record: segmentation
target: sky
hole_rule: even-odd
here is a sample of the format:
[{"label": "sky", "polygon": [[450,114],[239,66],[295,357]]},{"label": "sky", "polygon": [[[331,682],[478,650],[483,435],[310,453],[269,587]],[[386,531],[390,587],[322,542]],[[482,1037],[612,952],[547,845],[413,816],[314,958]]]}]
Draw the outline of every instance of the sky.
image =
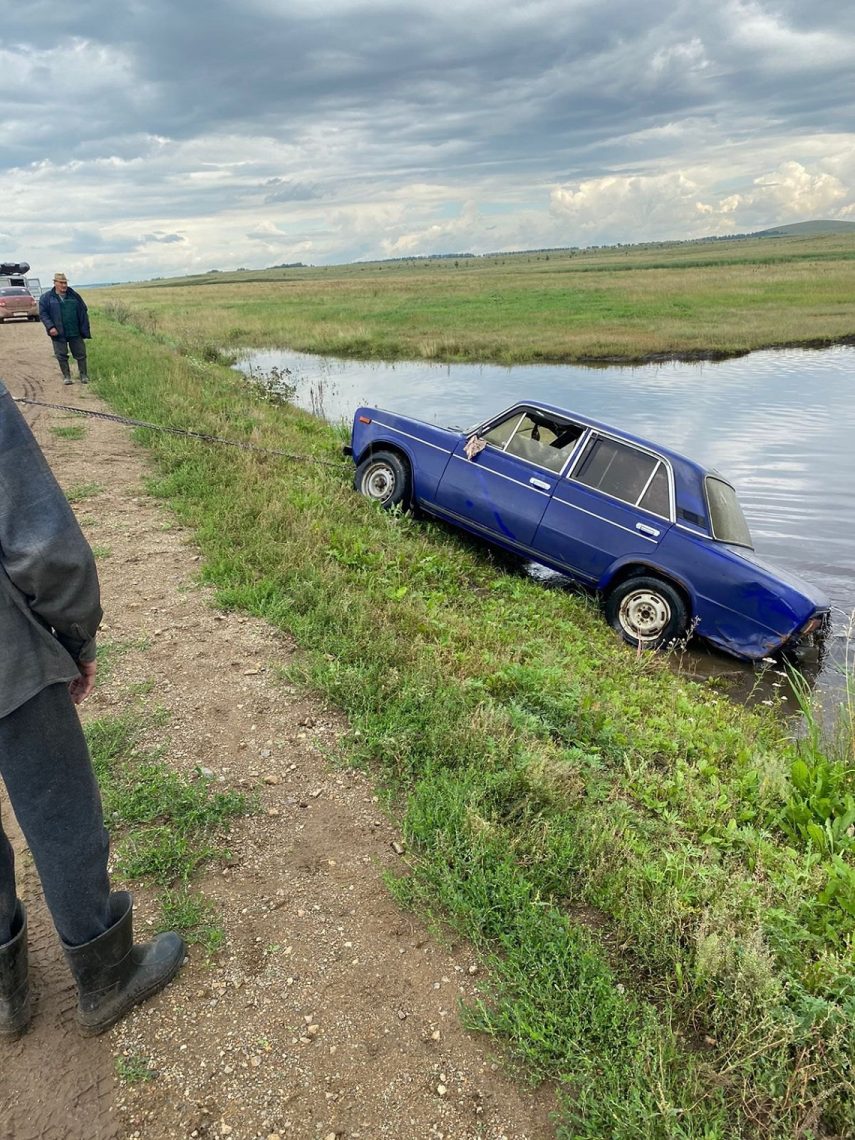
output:
[{"label": "sky", "polygon": [[0,41],[4,96],[0,113],[0,260],[26,260],[43,283],[61,269],[74,285],[299,262],[318,265],[429,254],[618,244],[741,233],[815,218],[855,220],[855,6],[848,0],[258,0],[22,0],[4,5]]}]

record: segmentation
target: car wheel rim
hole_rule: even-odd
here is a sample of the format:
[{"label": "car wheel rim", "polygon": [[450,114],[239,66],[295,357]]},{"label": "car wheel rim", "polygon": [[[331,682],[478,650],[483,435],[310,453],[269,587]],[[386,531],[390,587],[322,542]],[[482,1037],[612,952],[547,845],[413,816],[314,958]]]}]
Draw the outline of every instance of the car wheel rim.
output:
[{"label": "car wheel rim", "polygon": [[629,593],[620,605],[619,618],[622,626],[629,636],[640,641],[650,641],[662,636],[671,619],[670,607],[662,595],[648,590],[640,590]]},{"label": "car wheel rim", "polygon": [[394,492],[395,486],[395,474],[387,464],[377,464],[372,466],[366,471],[363,481],[363,492],[367,497],[383,503],[388,500]]}]

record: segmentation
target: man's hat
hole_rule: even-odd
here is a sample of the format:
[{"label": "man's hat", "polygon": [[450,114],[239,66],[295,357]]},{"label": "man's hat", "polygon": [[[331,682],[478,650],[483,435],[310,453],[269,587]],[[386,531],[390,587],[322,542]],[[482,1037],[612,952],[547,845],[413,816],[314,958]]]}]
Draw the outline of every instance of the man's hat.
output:
[{"label": "man's hat", "polygon": [[54,282],[67,282],[67,278],[65,274],[60,272],[61,273],[55,273],[53,278]]}]

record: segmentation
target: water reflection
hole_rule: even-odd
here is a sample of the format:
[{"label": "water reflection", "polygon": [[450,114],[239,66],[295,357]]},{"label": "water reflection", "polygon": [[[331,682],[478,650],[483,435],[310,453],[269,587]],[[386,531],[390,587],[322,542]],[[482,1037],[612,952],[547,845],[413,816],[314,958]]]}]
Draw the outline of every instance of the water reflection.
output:
[{"label": "water reflection", "polygon": [[[820,351],[775,350],[719,362],[670,362],[631,367],[444,365],[416,362],[390,364],[342,360],[277,351],[249,353],[240,366],[246,373],[286,372],[297,404],[332,422],[350,421],[356,407],[364,403],[390,408],[429,421],[466,428],[521,398],[539,399],[586,414],[663,443],[719,469],[737,488],[759,555],[816,583],[829,595],[835,608],[835,630],[819,683],[834,701],[842,686],[845,629],[855,601],[855,348],[835,347]],[[750,668],[740,673],[753,688],[756,677]],[[735,663],[726,658],[728,674]]]}]

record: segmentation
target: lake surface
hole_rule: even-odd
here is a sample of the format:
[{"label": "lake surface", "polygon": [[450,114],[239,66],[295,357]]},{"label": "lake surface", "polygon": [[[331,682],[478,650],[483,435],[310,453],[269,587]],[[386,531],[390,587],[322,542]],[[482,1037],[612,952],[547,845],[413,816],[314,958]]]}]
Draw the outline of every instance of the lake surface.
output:
[{"label": "lake surface", "polygon": [[387,364],[334,359],[279,351],[249,353],[238,367],[249,375],[268,376],[274,369],[296,388],[294,402],[332,422],[350,421],[359,404],[377,405],[448,426],[468,428],[520,399],[538,399],[585,414],[670,446],[717,469],[736,485],[759,555],[819,585],[831,597],[835,630],[819,684],[830,691],[840,690],[846,647],[846,629],[855,608],[855,347],[836,347],[824,350],[773,350],[721,362],[671,362],[631,367],[444,365],[415,362]]}]

